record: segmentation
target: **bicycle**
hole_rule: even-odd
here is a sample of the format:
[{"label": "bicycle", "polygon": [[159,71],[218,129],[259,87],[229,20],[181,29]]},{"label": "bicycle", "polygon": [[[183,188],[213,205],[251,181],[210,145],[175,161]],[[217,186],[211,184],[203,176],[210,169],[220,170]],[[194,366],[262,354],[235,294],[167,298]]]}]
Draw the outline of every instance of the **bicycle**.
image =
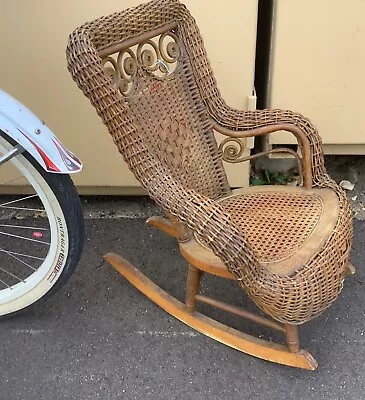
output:
[{"label": "bicycle", "polygon": [[[66,149],[48,127],[27,108],[8,94],[0,90],[0,194],[2,195],[0,203],[0,316],[7,316],[25,309],[47,298],[61,288],[72,274],[81,257],[84,240],[84,226],[80,200],[70,175],[82,171],[82,163],[73,153]],[[21,194],[14,195],[15,191]]]}]

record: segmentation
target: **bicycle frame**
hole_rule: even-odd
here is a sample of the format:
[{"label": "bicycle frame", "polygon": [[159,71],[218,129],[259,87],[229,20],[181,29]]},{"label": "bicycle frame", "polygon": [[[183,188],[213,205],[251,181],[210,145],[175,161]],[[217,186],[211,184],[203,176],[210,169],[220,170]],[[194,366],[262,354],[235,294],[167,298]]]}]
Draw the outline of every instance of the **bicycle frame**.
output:
[{"label": "bicycle frame", "polygon": [[[0,89],[0,130],[7,134],[18,144],[17,149],[17,154],[25,150],[29,152],[33,157],[46,171],[51,173],[68,174],[80,172],[83,166],[80,160],[71,152],[63,146],[59,140],[45,124],[34,114],[22,104],[5,92]],[[0,165],[2,161],[0,158]]]}]

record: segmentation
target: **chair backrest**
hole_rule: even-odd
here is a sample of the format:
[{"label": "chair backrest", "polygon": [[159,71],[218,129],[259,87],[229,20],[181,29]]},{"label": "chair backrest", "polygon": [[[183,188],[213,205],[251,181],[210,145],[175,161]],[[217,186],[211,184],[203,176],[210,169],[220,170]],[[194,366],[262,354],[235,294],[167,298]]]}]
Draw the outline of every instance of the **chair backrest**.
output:
[{"label": "chair backrest", "polygon": [[[197,84],[199,79],[205,79],[215,84],[205,53],[202,40],[195,22],[184,5],[175,0],[157,0],[87,23],[71,34],[67,50],[68,67],[78,85],[96,108],[132,171],[147,189],[150,175],[157,164],[165,169],[186,188],[192,189],[211,198],[218,198],[230,191],[212,128],[213,123],[204,100],[207,95]],[[193,42],[195,51],[190,51]],[[195,73],[199,69],[200,77]]]}]

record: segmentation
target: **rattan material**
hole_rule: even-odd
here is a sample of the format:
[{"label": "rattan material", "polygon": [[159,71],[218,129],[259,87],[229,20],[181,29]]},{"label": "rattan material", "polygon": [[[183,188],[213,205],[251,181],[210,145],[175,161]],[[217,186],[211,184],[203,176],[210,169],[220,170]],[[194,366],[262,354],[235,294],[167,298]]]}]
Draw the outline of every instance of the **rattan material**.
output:
[{"label": "rattan material", "polygon": [[[122,155],[137,178],[156,202],[184,222],[208,242],[210,247],[234,275],[239,283],[260,308],[277,320],[288,323],[301,324],[319,314],[335,300],[341,291],[350,249],[352,232],[350,211],[344,192],[326,175],[320,137],[311,122],[299,114],[281,110],[237,111],[226,105],[221,97],[208,61],[198,27],[184,5],[175,0],[157,0],[83,25],[70,35],[67,51],[68,67],[75,81],[97,110]],[[289,276],[276,276],[262,265],[246,234],[232,222],[231,212],[216,201],[230,192],[212,129],[215,120],[222,127],[237,131],[247,131],[268,126],[287,124],[296,128],[310,144],[313,182],[317,187],[330,188],[335,191],[339,204],[339,212],[334,231],[300,270]],[[170,46],[166,51],[168,58],[161,54],[158,66],[152,61],[151,54],[132,49],[127,61],[120,56],[124,68],[123,79],[117,65],[117,72],[104,68],[107,48],[173,22],[178,24],[173,30],[179,50]],[[305,203],[310,217],[301,226],[314,223],[319,208],[315,199]],[[305,201],[294,199],[283,202],[273,197],[272,202],[278,201],[281,207],[303,206]],[[264,234],[263,240],[270,240],[269,230]],[[168,68],[169,58],[173,59]]]},{"label": "rattan material", "polygon": [[260,263],[276,262],[284,259],[292,255],[300,248],[316,227],[322,216],[323,208],[323,204],[319,196],[299,193],[279,193],[263,192],[245,195],[241,195],[231,197],[221,203],[226,211],[231,215],[233,221],[247,236],[255,252],[258,256]]},{"label": "rattan material", "polygon": [[[234,224],[246,235],[261,265],[276,275],[289,276],[299,271],[309,261],[313,254],[321,248],[323,242],[331,236],[337,222],[339,211],[339,203],[336,195],[331,189],[314,189],[309,191],[300,187],[264,186],[258,186],[239,190],[235,190],[233,194],[225,198],[220,199],[219,202],[230,215]],[[195,235],[195,239],[204,247],[209,249],[209,244],[202,238]],[[213,261],[215,265],[219,264],[218,258]],[[212,256],[205,253],[207,258],[212,259]]]}]

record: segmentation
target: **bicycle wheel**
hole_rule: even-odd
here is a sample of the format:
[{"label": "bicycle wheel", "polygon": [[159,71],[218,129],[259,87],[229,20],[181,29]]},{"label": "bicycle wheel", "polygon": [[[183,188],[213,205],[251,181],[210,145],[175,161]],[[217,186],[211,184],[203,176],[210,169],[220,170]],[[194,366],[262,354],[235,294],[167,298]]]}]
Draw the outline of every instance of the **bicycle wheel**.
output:
[{"label": "bicycle wheel", "polygon": [[[30,154],[25,151],[0,166],[0,316],[8,315],[24,309],[47,297],[61,287],[71,275],[80,259],[84,241],[84,227],[80,201],[76,190],[71,179],[68,175],[47,173],[33,158]],[[12,150],[16,144],[8,135],[0,130],[0,157]],[[14,192],[22,194],[12,195],[6,195]]]}]

